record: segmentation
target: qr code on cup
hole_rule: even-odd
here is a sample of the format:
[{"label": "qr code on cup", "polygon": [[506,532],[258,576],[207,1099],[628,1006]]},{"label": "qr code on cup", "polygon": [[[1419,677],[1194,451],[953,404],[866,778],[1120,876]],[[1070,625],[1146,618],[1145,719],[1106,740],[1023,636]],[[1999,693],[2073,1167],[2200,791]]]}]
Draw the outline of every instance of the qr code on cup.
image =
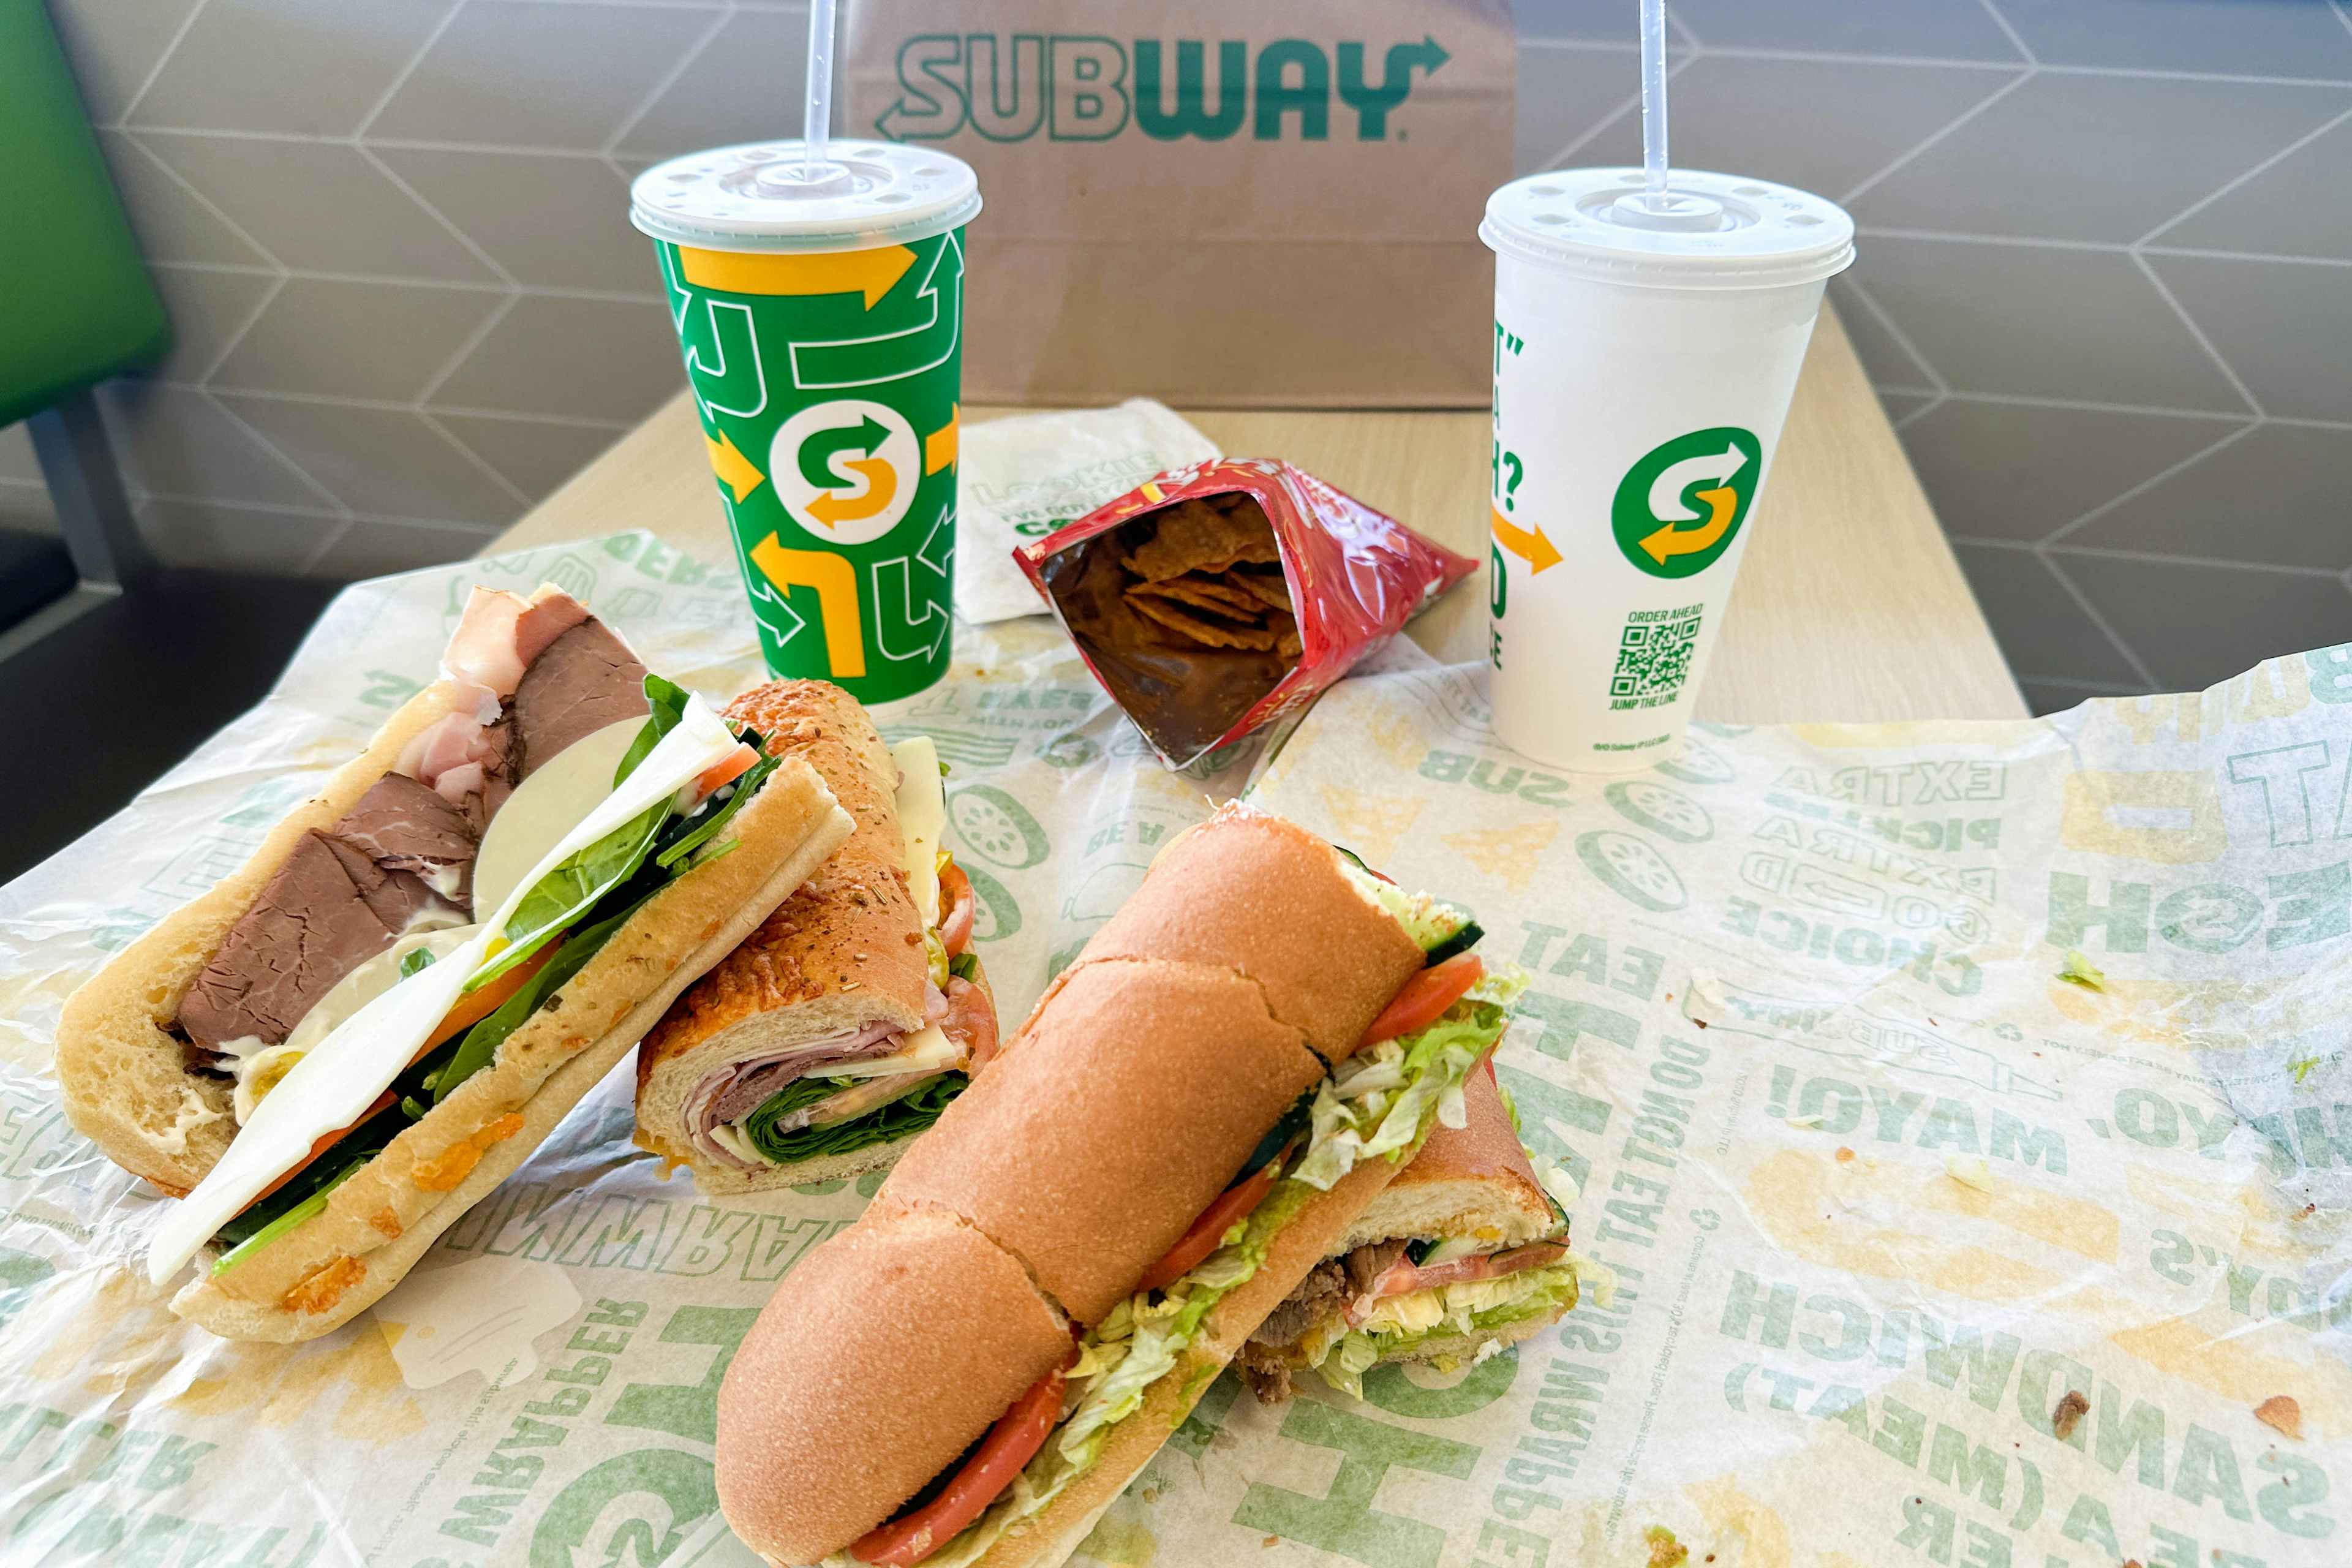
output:
[{"label": "qr code on cup", "polygon": [[1701,607],[1695,605],[1670,612],[1637,612],[1622,631],[1616,664],[1609,685],[1612,709],[1660,706],[1675,700],[1686,679],[1701,620]]}]

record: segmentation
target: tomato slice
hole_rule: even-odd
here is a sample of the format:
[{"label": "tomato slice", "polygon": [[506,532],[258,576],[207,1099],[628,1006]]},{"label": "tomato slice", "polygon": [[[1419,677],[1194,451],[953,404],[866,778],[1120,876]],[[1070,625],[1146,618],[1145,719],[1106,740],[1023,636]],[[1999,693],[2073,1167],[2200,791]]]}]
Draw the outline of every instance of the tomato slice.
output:
[{"label": "tomato slice", "polygon": [[1412,978],[1367,1030],[1362,1045],[1369,1045],[1413,1032],[1433,1022],[1478,983],[1485,973],[1482,959],[1475,952],[1465,952],[1437,965],[1425,968]]},{"label": "tomato slice", "polygon": [[1228,1188],[1204,1210],[1181,1239],[1139,1279],[1138,1289],[1162,1289],[1172,1283],[1216,1249],[1223,1234],[1234,1224],[1251,1214],[1271,1191],[1281,1159],[1279,1155],[1248,1177]]},{"label": "tomato slice", "polygon": [[695,782],[698,797],[707,797],[749,770],[758,760],[759,754],[755,749],[746,742],[698,776]]},{"label": "tomato slice", "polygon": [[932,1554],[978,1517],[997,1499],[1043,1445],[1060,1415],[1067,1373],[1058,1368],[1035,1383],[986,1434],[975,1453],[931,1501],[876,1529],[851,1545],[849,1554],[864,1563],[906,1568]]},{"label": "tomato slice", "polygon": [[487,1016],[512,996],[549,960],[562,942],[561,937],[520,963],[482,985],[478,990],[463,994],[419,1049],[411,1063]]},{"label": "tomato slice", "polygon": [[941,940],[950,959],[960,956],[969,948],[976,917],[976,898],[968,876],[950,858],[940,872],[940,892],[942,907]]},{"label": "tomato slice", "polygon": [[[485,1017],[511,997],[562,943],[561,938],[475,992],[463,995],[411,1058],[411,1067],[442,1044]],[[337,1142],[362,1123],[394,1104],[396,1097],[388,1089],[352,1122],[318,1137],[307,1156],[276,1178],[251,1201],[256,1205],[265,1200],[331,1149]]]}]

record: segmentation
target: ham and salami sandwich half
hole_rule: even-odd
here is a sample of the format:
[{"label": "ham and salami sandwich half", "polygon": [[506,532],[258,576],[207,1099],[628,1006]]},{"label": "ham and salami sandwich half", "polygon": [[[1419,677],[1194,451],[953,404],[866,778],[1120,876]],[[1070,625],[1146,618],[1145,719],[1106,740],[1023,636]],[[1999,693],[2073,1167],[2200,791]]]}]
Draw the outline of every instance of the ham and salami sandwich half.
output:
[{"label": "ham and salami sandwich half", "polygon": [[148,1274],[160,1286],[196,1261],[172,1310],[223,1337],[293,1342],[330,1331],[388,1291],[438,1235],[523,1160],[688,985],[730,950],[850,836],[853,825],[814,771],[646,669],[623,641],[568,595],[546,586],[530,597],[476,588],[444,658],[442,677],[403,705],[364,750],[273,829],[246,866],[156,926],[70,997],[59,1025],[58,1066],[67,1116],[118,1164],[176,1196],[150,1238]]},{"label": "ham and salami sandwich half", "polygon": [[1496,1084],[1490,1058],[1465,1085],[1466,1124],[1435,1129],[1419,1153],[1360,1215],[1337,1247],[1259,1326],[1240,1352],[1243,1373],[1262,1401],[1286,1399],[1295,1373],[1312,1369],[1339,1390],[1360,1398],[1362,1374],[1376,1364],[1423,1361],[1447,1371],[1479,1362],[1557,1321],[1577,1302],[1583,1263],[1569,1249],[1567,1207],[1576,1192],[1566,1173],[1546,1161],[1541,1170],[1519,1141],[1514,1116]]},{"label": "ham and salami sandwich half", "polygon": [[1464,1082],[1500,1037],[1523,980],[1482,973],[1466,914],[1377,879],[1325,841],[1277,817],[1234,805],[1171,842],[1129,901],[1091,940],[994,1060],[897,1164],[863,1217],[794,1267],[732,1358],[719,1397],[717,1485],[726,1520],[769,1563],[1047,1568],[1065,1560],[1269,1312],[1332,1247],[1436,1125],[1465,1121]]},{"label": "ham and salami sandwich half", "polygon": [[862,706],[841,688],[820,680],[773,681],[739,696],[724,713],[765,735],[772,753],[802,759],[816,771],[857,825],[849,840],[735,951],[677,1000],[638,1053],[637,1143],[689,1168],[705,1192],[733,1193],[852,1175],[892,1163],[910,1140],[930,1126],[997,1047],[994,1002],[971,945],[977,901],[970,880],[939,845],[945,818],[941,765],[928,736],[887,747]]}]

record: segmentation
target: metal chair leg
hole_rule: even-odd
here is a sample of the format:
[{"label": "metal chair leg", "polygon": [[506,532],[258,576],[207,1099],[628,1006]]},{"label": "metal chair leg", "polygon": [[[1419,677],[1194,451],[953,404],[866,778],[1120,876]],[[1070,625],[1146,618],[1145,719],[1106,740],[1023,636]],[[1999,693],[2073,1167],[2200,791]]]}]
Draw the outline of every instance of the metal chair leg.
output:
[{"label": "metal chair leg", "polygon": [[46,410],[29,416],[27,423],[67,545],[84,584],[121,588],[151,573],[156,565],[132,515],[97,403],[89,389],[79,390]]}]

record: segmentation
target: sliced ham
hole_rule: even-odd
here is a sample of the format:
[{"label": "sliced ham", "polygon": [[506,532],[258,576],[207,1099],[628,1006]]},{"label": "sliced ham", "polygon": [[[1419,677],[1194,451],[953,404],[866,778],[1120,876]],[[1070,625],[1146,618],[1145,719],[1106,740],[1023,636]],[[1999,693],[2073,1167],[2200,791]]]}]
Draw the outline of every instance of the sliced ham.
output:
[{"label": "sliced ham", "polygon": [[532,662],[553,641],[588,618],[588,610],[570,595],[545,586],[530,599],[504,591],[476,586],[443,658],[443,669],[451,679],[487,689],[498,700],[511,698]]},{"label": "sliced ham", "polygon": [[949,1014],[939,1022],[943,1032],[961,1048],[969,1070],[975,1071],[985,1066],[996,1052],[998,1042],[998,1024],[986,993],[974,983],[959,977],[951,977],[944,994]]},{"label": "sliced ham", "polygon": [[713,1129],[741,1121],[773,1095],[805,1076],[822,1076],[825,1068],[890,1054],[900,1048],[901,1034],[887,1021],[796,1044],[712,1069],[694,1087],[683,1109],[685,1123],[695,1147],[712,1160],[740,1169],[755,1168],[713,1137]]},{"label": "sliced ham", "polygon": [[[1569,1247],[1560,1242],[1537,1242],[1493,1254],[1471,1255],[1428,1267],[1416,1266],[1402,1255],[1402,1243],[1384,1243],[1357,1249],[1348,1259],[1351,1284],[1360,1271],[1366,1280],[1346,1311],[1349,1324],[1354,1325],[1375,1300],[1445,1285],[1499,1278],[1555,1263],[1567,1256]],[[1358,1258],[1393,1246],[1398,1249],[1377,1268],[1357,1269]]]}]

